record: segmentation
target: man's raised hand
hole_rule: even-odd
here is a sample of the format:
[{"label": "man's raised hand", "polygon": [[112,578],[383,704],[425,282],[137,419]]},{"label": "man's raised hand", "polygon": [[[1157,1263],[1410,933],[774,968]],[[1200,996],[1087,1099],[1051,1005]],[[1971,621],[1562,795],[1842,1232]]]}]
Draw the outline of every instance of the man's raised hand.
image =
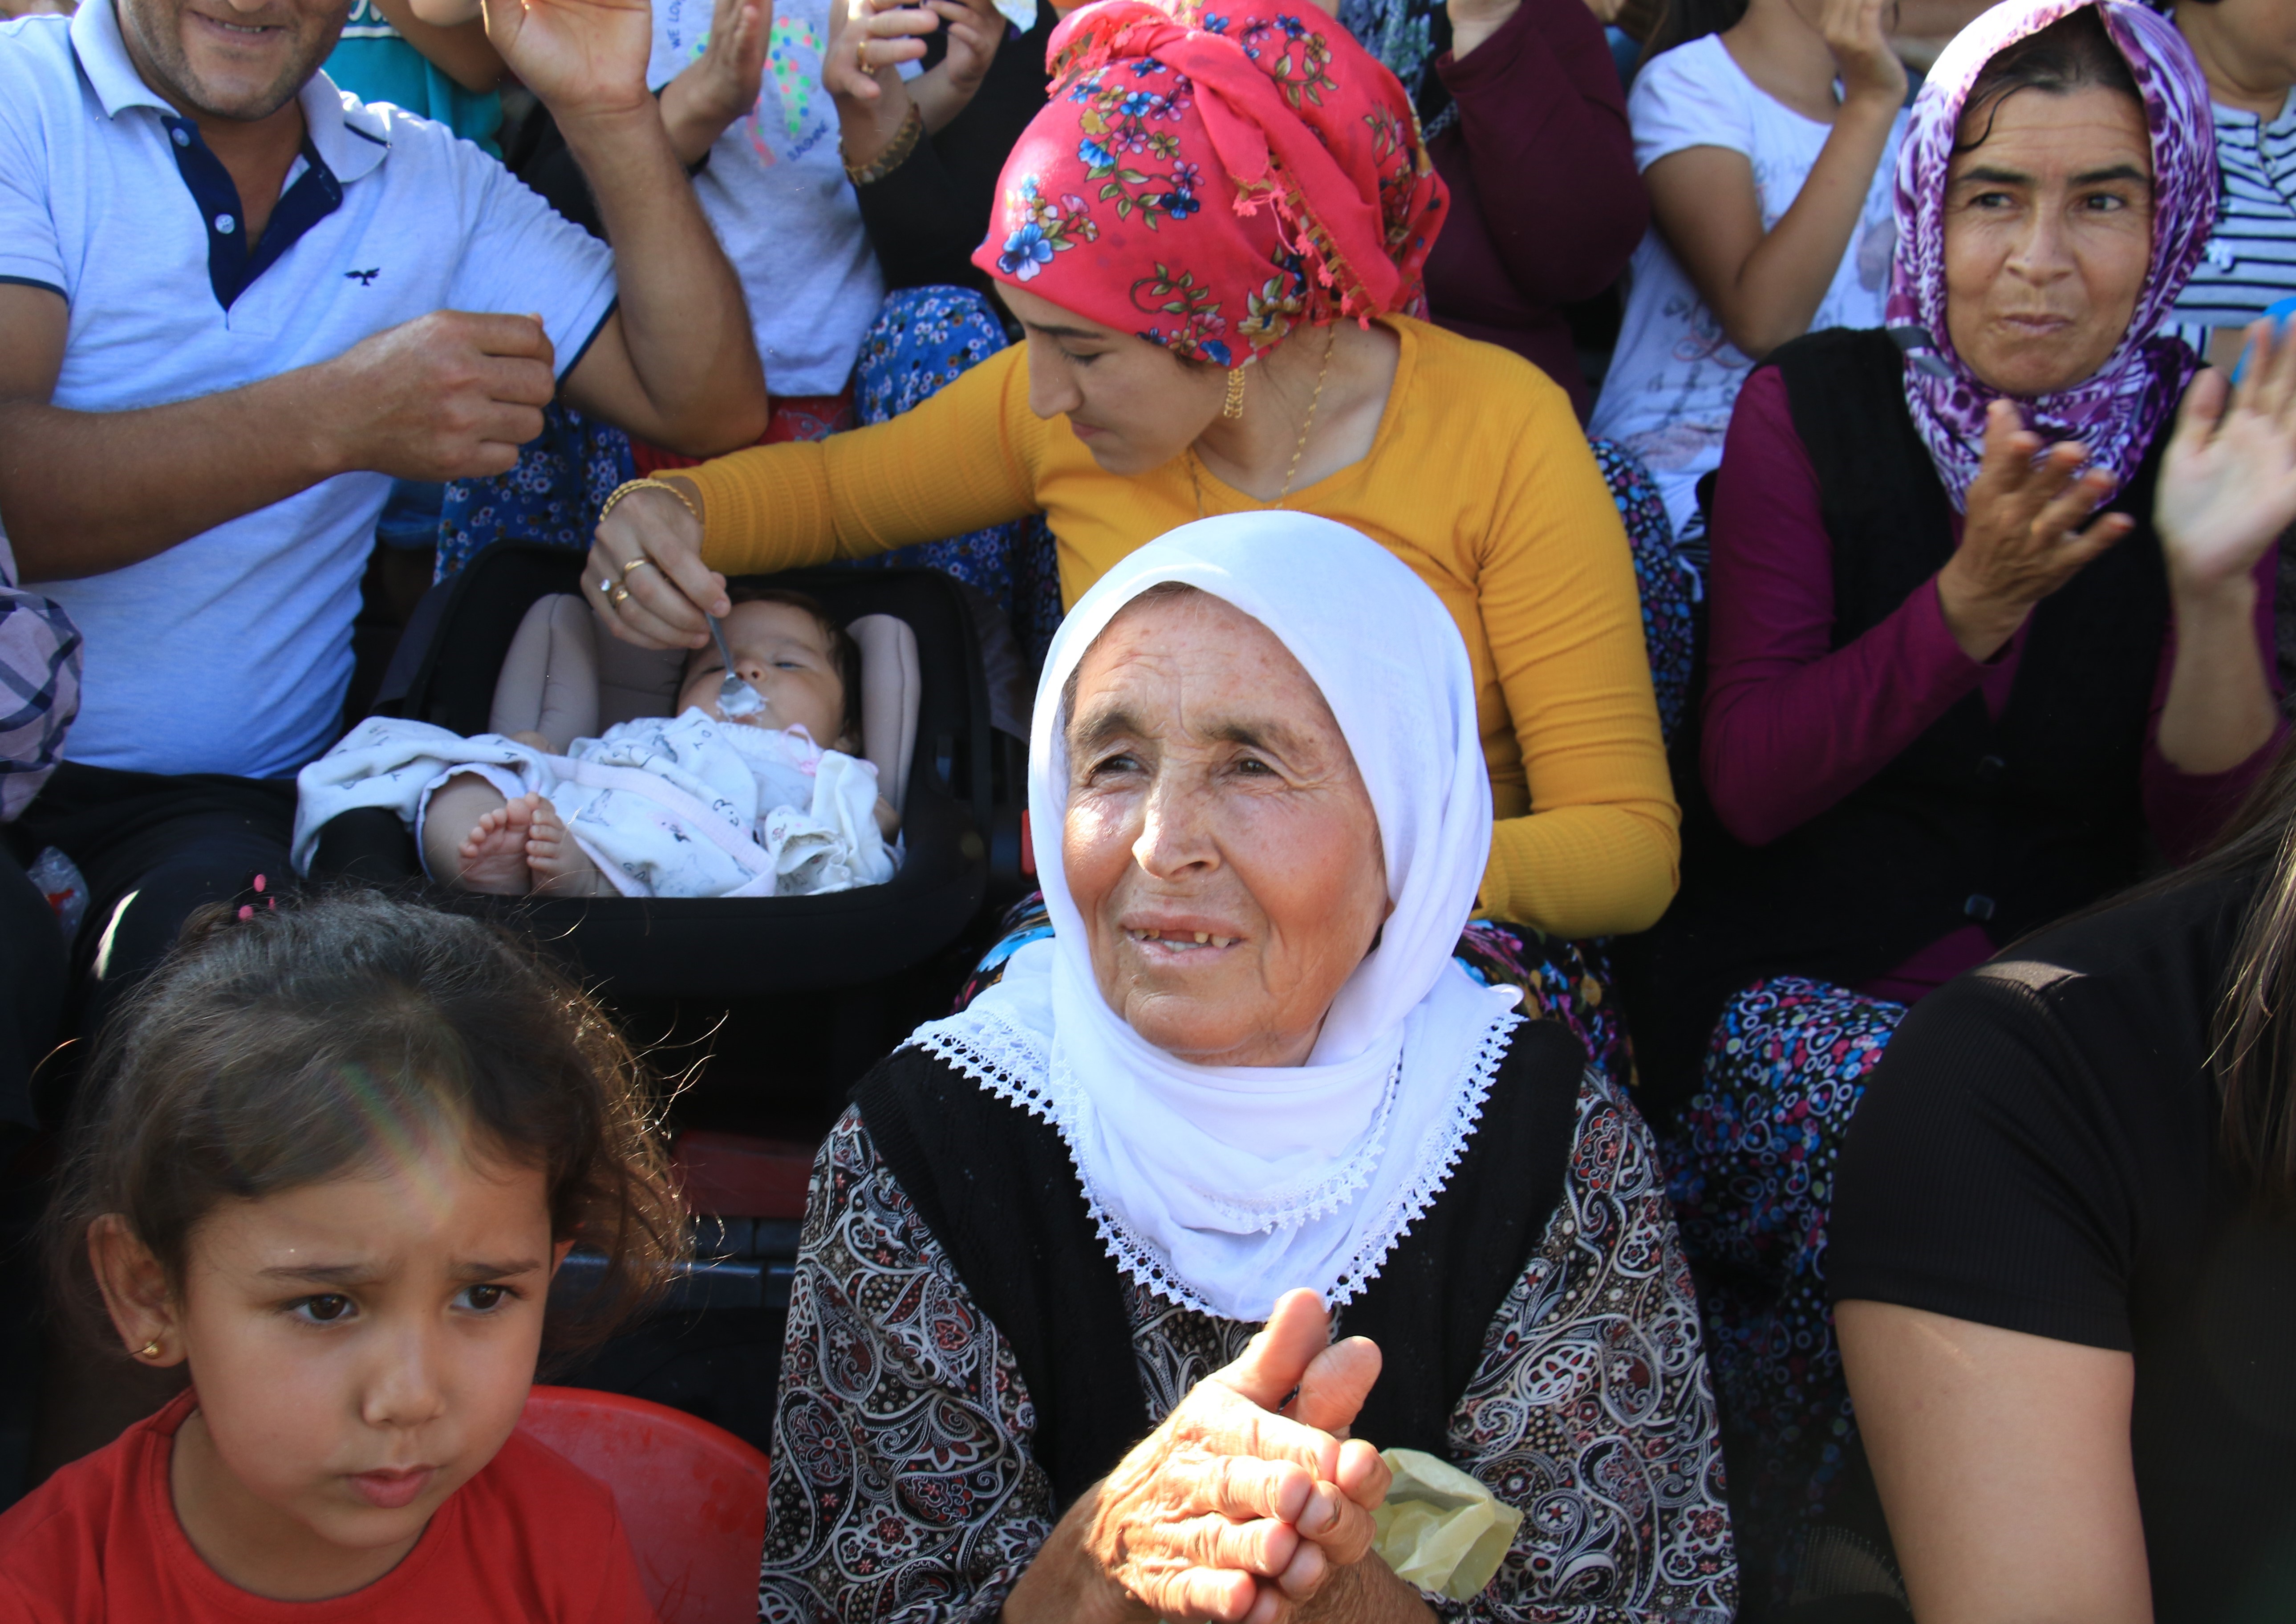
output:
[{"label": "man's raised hand", "polygon": [[331,459],[345,471],[365,470],[429,482],[498,475],[516,465],[520,447],[543,431],[543,410],[554,395],[554,349],[540,322],[532,316],[438,311],[375,334],[326,365],[331,396],[343,410]]},{"label": "man's raised hand", "polygon": [[644,114],[656,118],[645,78],[652,37],[651,8],[646,0],[490,0],[485,8],[488,37],[512,71],[548,106],[562,126],[587,117]]}]

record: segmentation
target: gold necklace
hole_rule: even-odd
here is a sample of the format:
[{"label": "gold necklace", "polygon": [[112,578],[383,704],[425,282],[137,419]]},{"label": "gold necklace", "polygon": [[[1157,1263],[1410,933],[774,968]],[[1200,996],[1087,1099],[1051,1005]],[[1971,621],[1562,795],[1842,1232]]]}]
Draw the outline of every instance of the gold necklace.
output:
[{"label": "gold necklace", "polygon": [[[1335,330],[1327,342],[1308,413],[1304,416],[1283,486],[1273,505],[1282,508],[1292,488],[1304,451],[1311,433],[1328,375],[1329,365],[1337,344]],[[1189,464],[1198,519],[1206,517],[1200,474],[1201,458],[1192,441],[1188,450]]]}]

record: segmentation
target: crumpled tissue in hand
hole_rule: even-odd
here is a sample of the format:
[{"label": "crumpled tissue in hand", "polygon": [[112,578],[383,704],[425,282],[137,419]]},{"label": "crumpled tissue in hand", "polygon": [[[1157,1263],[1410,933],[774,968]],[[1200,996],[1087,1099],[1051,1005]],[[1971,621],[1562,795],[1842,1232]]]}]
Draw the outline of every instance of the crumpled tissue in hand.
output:
[{"label": "crumpled tissue in hand", "polygon": [[1478,1480],[1447,1463],[1423,1452],[1396,1448],[1381,1453],[1394,1479],[1383,1505],[1373,1513],[1378,1534],[1373,1549],[1405,1580],[1456,1601],[1466,1602],[1480,1593],[1498,1570],[1525,1513],[1501,1501]]}]

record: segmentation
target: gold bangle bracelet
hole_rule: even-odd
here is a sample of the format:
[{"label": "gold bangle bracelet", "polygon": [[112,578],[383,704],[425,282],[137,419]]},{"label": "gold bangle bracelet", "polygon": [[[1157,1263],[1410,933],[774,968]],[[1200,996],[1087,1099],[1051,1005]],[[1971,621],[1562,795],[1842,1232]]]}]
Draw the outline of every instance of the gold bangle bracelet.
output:
[{"label": "gold bangle bracelet", "polygon": [[648,477],[625,482],[612,491],[601,506],[598,521],[601,524],[624,497],[639,489],[660,489],[670,495],[699,522],[701,516],[692,501],[675,486],[662,480]]},{"label": "gold bangle bracelet", "polygon": [[900,167],[913,152],[924,132],[924,123],[921,110],[912,102],[903,121],[891,141],[866,165],[858,168],[847,161],[845,169],[849,180],[857,187],[871,185],[882,180]]}]

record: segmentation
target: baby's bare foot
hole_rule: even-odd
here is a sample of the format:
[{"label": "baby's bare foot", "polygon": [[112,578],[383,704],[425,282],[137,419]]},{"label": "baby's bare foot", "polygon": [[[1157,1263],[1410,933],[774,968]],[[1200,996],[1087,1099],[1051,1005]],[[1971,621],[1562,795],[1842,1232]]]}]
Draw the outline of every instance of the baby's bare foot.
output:
[{"label": "baby's bare foot", "polygon": [[459,849],[457,883],[464,890],[488,894],[512,896],[527,894],[532,885],[526,853],[535,808],[548,805],[537,795],[527,795],[482,815]]},{"label": "baby's bare foot", "polygon": [[618,894],[612,885],[572,838],[563,821],[549,803],[542,800],[534,810],[522,852],[533,894],[556,896],[611,896]]}]

